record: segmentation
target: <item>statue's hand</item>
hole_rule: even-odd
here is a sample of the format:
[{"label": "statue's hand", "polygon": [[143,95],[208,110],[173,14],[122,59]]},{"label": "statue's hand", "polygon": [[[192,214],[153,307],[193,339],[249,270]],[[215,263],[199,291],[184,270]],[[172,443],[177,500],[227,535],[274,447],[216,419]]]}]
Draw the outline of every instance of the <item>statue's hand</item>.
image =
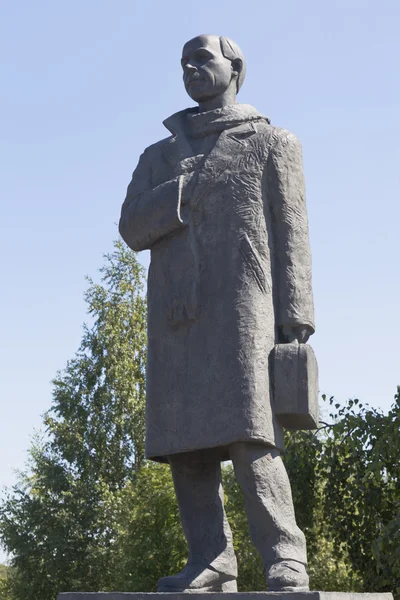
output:
[{"label": "statue's hand", "polygon": [[290,343],[296,340],[300,343],[306,343],[313,331],[308,325],[304,325],[292,326],[286,325],[279,328],[279,342],[284,343]]}]

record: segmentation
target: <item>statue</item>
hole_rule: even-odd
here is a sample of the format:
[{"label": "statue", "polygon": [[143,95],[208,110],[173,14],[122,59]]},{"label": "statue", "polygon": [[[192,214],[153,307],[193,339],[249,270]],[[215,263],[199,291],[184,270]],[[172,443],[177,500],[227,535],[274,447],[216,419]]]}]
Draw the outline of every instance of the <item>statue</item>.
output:
[{"label": "statue", "polygon": [[129,185],[120,220],[120,234],[133,251],[152,250],[148,280],[148,353],[146,418],[147,422],[146,457],[170,464],[189,554],[186,567],[180,573],[162,578],[157,589],[163,592],[236,591],[237,567],[229,525],[224,511],[220,462],[230,458],[243,493],[251,537],[264,563],[268,591],[308,591],[306,546],[304,536],[296,523],[289,481],[281,457],[284,447],[282,425],[274,405],[270,358],[277,344],[304,346],[314,329],[310,252],[300,143],[292,133],[274,126],[252,106],[236,103],[236,97],[245,77],[245,60],[239,47],[228,38],[202,34],[186,43],[181,57],[185,90],[199,106],[178,112],[163,122],[171,135],[144,150]]}]

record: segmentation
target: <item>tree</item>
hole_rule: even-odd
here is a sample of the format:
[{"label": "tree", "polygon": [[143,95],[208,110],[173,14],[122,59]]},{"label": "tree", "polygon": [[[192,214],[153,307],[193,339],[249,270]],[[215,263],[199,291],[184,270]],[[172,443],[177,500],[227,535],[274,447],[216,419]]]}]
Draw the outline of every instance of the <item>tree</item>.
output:
[{"label": "tree", "polygon": [[9,575],[10,569],[6,566],[0,563],[0,600],[12,600],[10,585]]},{"label": "tree", "polygon": [[398,386],[393,406],[387,415],[376,409],[365,406],[356,399],[350,401],[343,407],[329,399],[333,410],[331,418],[337,422],[330,428],[319,467],[321,478],[325,480],[324,493],[324,515],[329,521],[329,533],[333,538],[336,555],[340,556],[344,549],[348,554],[353,570],[362,579],[364,591],[393,591],[400,597],[400,390]]},{"label": "tree", "polygon": [[134,482],[129,482],[125,490],[121,513],[119,533],[116,543],[116,550],[120,567],[115,583],[115,590],[156,591],[158,579],[164,575],[178,572],[184,567],[187,556],[187,549],[180,522],[179,511],[169,466],[148,461],[138,472]]},{"label": "tree", "polygon": [[35,441],[31,449],[29,470],[21,475],[19,481],[3,502],[0,513],[0,533],[3,544],[12,555],[11,563],[16,570],[12,582],[14,596],[26,600],[47,600],[63,590],[89,590],[113,585],[115,568],[113,547],[121,503],[121,495],[128,481],[132,481],[144,460],[144,401],[146,342],[146,307],[143,291],[144,273],[135,256],[122,242],[116,242],[112,253],[106,256],[99,285],[88,279],[89,287],[85,297],[92,322],[91,327],[85,326],[81,345],[75,356],[54,380],[52,406],[44,418],[46,437]]},{"label": "tree", "polygon": [[308,553],[310,582],[311,589],[316,589],[328,591],[361,591],[362,587],[360,578],[353,570],[347,551],[343,547],[339,557],[330,532],[330,520],[325,511],[325,489],[327,481],[326,471],[323,467],[325,458],[324,452],[327,441],[327,433],[333,426],[322,423],[320,429],[314,432],[310,431],[287,432],[285,436],[286,452],[284,459],[291,483],[297,521],[306,536]]}]

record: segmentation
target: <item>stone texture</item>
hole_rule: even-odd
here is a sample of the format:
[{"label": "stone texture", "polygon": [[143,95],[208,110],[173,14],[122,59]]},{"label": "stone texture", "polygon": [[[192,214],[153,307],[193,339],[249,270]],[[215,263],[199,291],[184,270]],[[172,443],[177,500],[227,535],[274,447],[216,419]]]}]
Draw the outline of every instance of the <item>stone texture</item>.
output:
[{"label": "stone texture", "polygon": [[[273,127],[253,108],[246,105],[235,105],[207,113],[185,112],[169,119],[168,126],[176,134],[145,151],[133,176],[122,211],[120,226],[121,235],[133,250],[151,249],[151,263],[148,279],[148,335],[146,453],[149,458],[162,459],[174,453],[226,446],[237,441],[259,441],[283,449],[283,431],[273,412],[267,358],[277,341],[276,328],[286,325],[306,325],[313,329],[310,257],[300,143],[290,132]],[[194,151],[203,155],[203,162],[197,165],[196,182],[184,207],[181,199],[191,182],[192,163],[187,160]],[[197,148],[193,150],[181,141],[180,130],[196,140]],[[208,151],[209,137],[214,138],[214,145]]]},{"label": "stone texture", "polygon": [[[184,45],[181,62],[186,91],[199,106],[175,113],[163,123],[172,135],[145,149],[133,174],[122,209],[119,227],[123,239],[135,251],[152,250],[148,281],[148,343],[146,409],[146,457],[170,463],[189,552],[188,563],[181,573],[160,579],[159,591],[214,591],[235,589],[237,572],[230,531],[223,508],[219,461],[230,458],[243,491],[252,539],[264,562],[267,580],[275,561],[280,563],[281,581],[274,579],[274,589],[290,586],[308,589],[305,540],[295,521],[290,485],[279,453],[283,451],[283,428],[274,409],[273,386],[270,363],[276,344],[298,342],[303,347],[297,357],[308,356],[304,343],[315,330],[311,278],[311,264],[301,146],[295,135],[272,124],[252,106],[236,103],[236,95],[245,77],[244,57],[237,45],[227,38],[207,35],[192,39]],[[292,388],[274,387],[286,400],[299,383],[291,379]],[[296,398],[300,428],[305,416],[301,393]],[[278,360],[275,378],[286,378],[278,373],[282,361]]]},{"label": "stone texture", "polygon": [[[236,477],[242,489],[245,508],[253,543],[261,555],[264,564],[269,565],[289,558],[303,564],[307,563],[305,537],[296,523],[289,481],[279,452],[260,443],[247,444],[239,442],[230,446],[230,457],[233,463]],[[233,578],[237,577],[237,566],[232,541],[232,535],[224,508],[220,461],[214,451],[206,451],[171,456],[170,462],[183,528],[190,552],[189,559],[190,564],[201,565],[209,565],[217,572]],[[204,569],[199,569],[198,578],[204,581]],[[193,573],[188,579],[193,581]]]},{"label": "stone texture", "polygon": [[318,425],[318,368],[316,358],[311,346],[305,344],[301,344],[295,343],[279,344],[275,346],[271,354],[273,374],[273,389],[274,411],[279,421],[285,428],[294,430],[305,429],[316,429]]},{"label": "stone texture", "polygon": [[[173,116],[166,122],[173,135],[149,148],[143,154],[133,175],[121,213],[120,233],[133,250],[151,249],[151,263],[148,279],[148,338],[146,440],[146,453],[149,458],[162,459],[175,453],[225,446],[237,441],[259,441],[283,449],[283,429],[273,414],[268,365],[268,357],[277,342],[277,329],[286,326],[308,326],[313,332],[314,324],[310,257],[301,148],[296,136],[273,126],[253,107],[238,104],[203,113],[188,110]],[[202,155],[200,162],[188,160]]]},{"label": "stone texture", "polygon": [[[210,600],[210,598],[223,598],[223,600],[393,600],[392,594],[388,593],[353,593],[331,592],[287,592],[283,593],[273,592],[260,592],[226,593],[222,594],[218,593],[196,593],[196,600]],[[58,595],[57,600],[185,600],[188,595],[183,593],[179,594],[173,593],[164,594],[156,593],[143,593],[129,592],[121,593],[117,592],[107,593],[97,592],[99,593],[63,593]]]}]

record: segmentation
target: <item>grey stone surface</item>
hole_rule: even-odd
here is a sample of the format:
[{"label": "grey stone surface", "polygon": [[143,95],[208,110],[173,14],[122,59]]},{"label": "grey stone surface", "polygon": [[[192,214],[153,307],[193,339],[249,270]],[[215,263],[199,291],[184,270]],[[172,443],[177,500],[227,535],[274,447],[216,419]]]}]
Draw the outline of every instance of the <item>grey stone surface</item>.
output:
[{"label": "grey stone surface", "polygon": [[[138,251],[151,248],[151,262],[148,280],[148,339],[146,453],[149,458],[164,458],[174,453],[225,446],[238,441],[260,441],[283,449],[282,429],[272,410],[267,358],[278,339],[278,330],[290,329],[302,337],[304,330],[314,331],[313,301],[311,287],[311,266],[301,149],[298,139],[287,131],[274,127],[254,107],[234,103],[224,104],[221,92],[215,99],[217,107],[210,110],[187,109],[164,121],[172,135],[145,150],[133,175],[121,213],[120,232],[129,246]],[[193,40],[184,49],[184,76],[190,95],[197,101],[211,93],[206,85],[224,88],[228,76],[233,76],[233,63],[222,56],[217,37]],[[207,59],[195,55],[200,47],[220,57],[209,65]],[[236,79],[234,75],[227,92],[236,93]]]},{"label": "grey stone surface", "polygon": [[[288,477],[278,450],[269,448],[260,443],[237,442],[230,447],[230,457],[233,462],[236,476],[242,490],[251,537],[266,566],[285,559],[290,559],[302,564],[307,563],[305,537],[296,524]],[[211,451],[173,455],[169,458],[184,531],[189,547],[189,564],[208,565],[218,574],[222,573],[229,579],[236,579],[237,569],[231,533],[224,509],[220,462],[217,455]],[[193,585],[195,581],[201,587],[207,587],[209,573],[203,568],[198,573],[182,574]]]},{"label": "grey stone surface", "polygon": [[[146,148],[132,177],[121,213],[120,234],[134,251],[152,250],[148,281],[148,349],[146,415],[146,457],[170,462],[189,551],[188,564],[179,575],[164,577],[159,583],[159,591],[234,591],[236,587],[236,564],[229,527],[224,510],[219,461],[231,458],[244,495],[252,540],[264,560],[268,589],[307,588],[305,539],[296,525],[289,482],[279,454],[283,449],[283,429],[274,409],[273,386],[269,365],[276,344],[298,342],[303,347],[314,330],[311,266],[301,147],[296,136],[273,125],[251,105],[236,104],[236,95],[245,77],[244,55],[232,40],[206,35],[186,42],[182,55],[183,80],[188,94],[199,106],[176,113],[163,123],[172,135]],[[300,428],[305,409],[302,405],[298,423]]]},{"label": "grey stone surface", "polygon": [[[326,592],[313,591],[311,592],[288,592],[284,593],[270,592],[261,592],[223,593],[223,600],[393,600],[392,593],[360,593]],[[59,594],[57,600],[185,600],[187,594],[177,594],[143,593],[131,592],[121,593],[117,592],[107,593],[97,592],[99,593],[65,593]],[[202,594],[196,593],[196,600],[206,600],[221,597],[220,593],[206,593]]]},{"label": "grey stone surface", "polygon": [[316,358],[311,346],[304,344],[294,343],[276,344],[271,354],[273,373],[273,393],[274,411],[280,423],[287,429],[316,429],[318,425],[318,368]]}]

